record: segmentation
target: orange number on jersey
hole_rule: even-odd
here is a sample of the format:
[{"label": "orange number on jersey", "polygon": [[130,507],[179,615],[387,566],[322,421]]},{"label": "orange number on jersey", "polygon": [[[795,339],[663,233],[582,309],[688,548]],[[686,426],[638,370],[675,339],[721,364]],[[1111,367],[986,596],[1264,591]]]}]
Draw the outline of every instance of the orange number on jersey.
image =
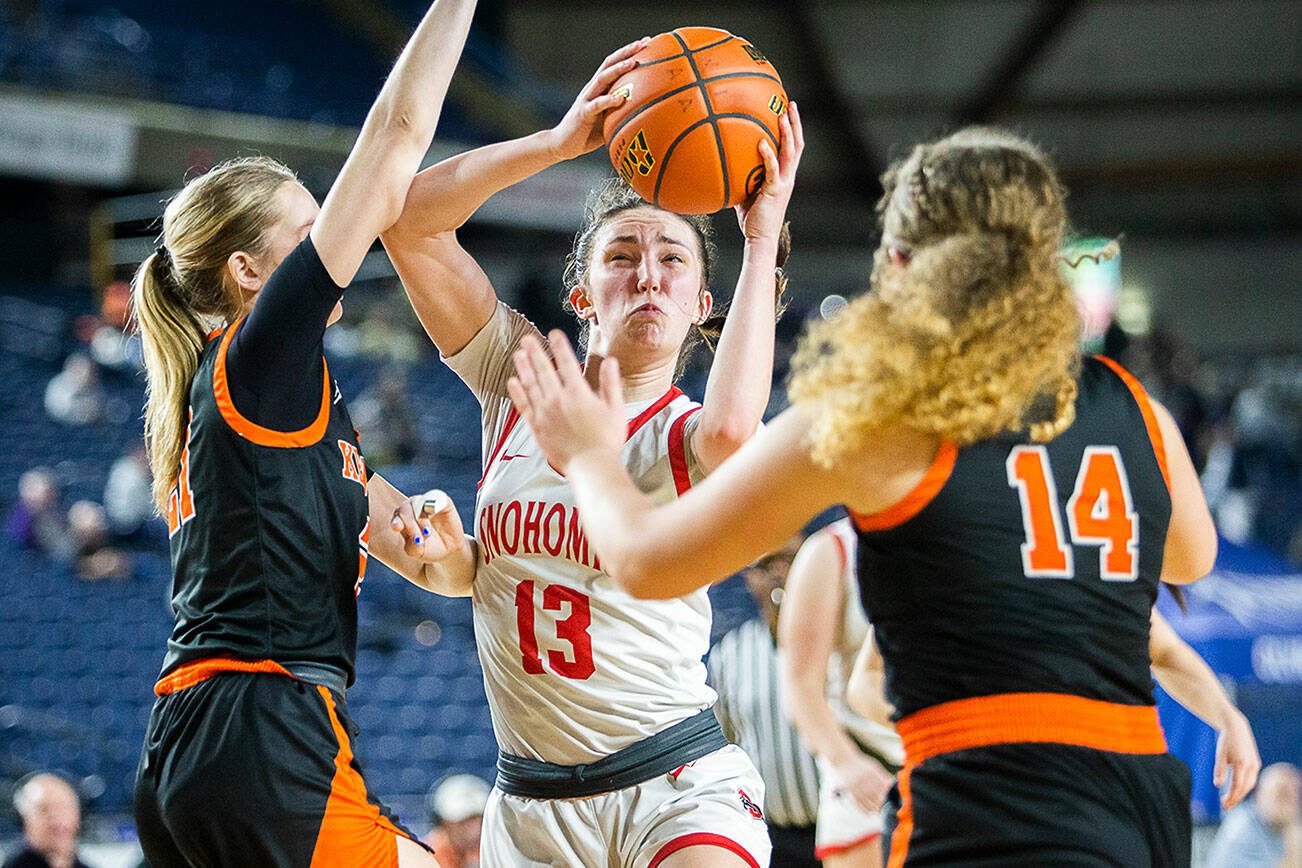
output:
[{"label": "orange number on jersey", "polygon": [[1121,457],[1116,447],[1091,446],[1086,448],[1074,491],[1067,508],[1071,536],[1077,543],[1100,545],[1100,576],[1107,581],[1131,581],[1138,577],[1137,541],[1138,537],[1138,521]]},{"label": "orange number on jersey", "polygon": [[[561,585],[549,585],[544,589],[542,603],[543,610],[559,612],[567,602],[571,610],[566,617],[556,622],[557,637],[571,644],[573,660],[568,659],[565,653],[555,650],[547,650],[547,662],[552,671],[563,677],[578,680],[588,679],[595,672],[589,628],[591,622],[590,599],[580,592]],[[517,585],[515,599],[523,669],[527,674],[541,674],[545,671],[541,660],[535,630],[534,581],[524,581]]]},{"label": "orange number on jersey", "polygon": [[[1100,546],[1100,577],[1108,581],[1130,581],[1138,578],[1138,521],[1119,450],[1112,446],[1091,446],[1086,448],[1067,509],[1068,527],[1073,544]],[[1074,576],[1073,552],[1065,545],[1056,489],[1044,446],[1016,446],[1006,462],[1009,484],[1018,489],[1027,541],[1021,547],[1024,570],[1028,577],[1070,578]]]},{"label": "orange number on jersey", "polygon": [[1045,447],[1037,446],[1015,446],[1006,462],[1009,485],[1017,488],[1027,540],[1021,547],[1025,575],[1029,577],[1069,578],[1074,575],[1073,552],[1064,544],[1062,526],[1057,509],[1057,494]]},{"label": "orange number on jersey", "polygon": [[189,475],[189,457],[190,425],[188,421],[186,432],[186,441],[181,457],[176,484],[169,496],[167,514],[169,538],[175,535],[181,527],[195,517],[195,511]]}]

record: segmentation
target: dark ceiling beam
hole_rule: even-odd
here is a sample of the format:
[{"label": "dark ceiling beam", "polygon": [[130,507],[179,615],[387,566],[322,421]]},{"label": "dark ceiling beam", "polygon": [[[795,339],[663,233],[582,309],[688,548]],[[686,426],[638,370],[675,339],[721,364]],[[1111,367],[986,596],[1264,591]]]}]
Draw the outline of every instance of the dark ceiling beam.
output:
[{"label": "dark ceiling beam", "polygon": [[1204,156],[1178,156],[1061,167],[1059,173],[1067,187],[1120,187],[1130,189],[1154,189],[1248,182],[1282,182],[1302,180],[1302,161],[1293,153],[1280,152],[1242,155]]},{"label": "dark ceiling beam", "polygon": [[801,63],[802,90],[797,101],[806,125],[823,127],[830,136],[834,150],[841,157],[833,162],[849,190],[860,200],[876,202],[882,192],[880,177],[886,168],[877,151],[857,120],[861,112],[847,95],[834,69],[834,62],[818,35],[820,28],[810,0],[775,0],[769,8],[785,14],[788,33]]},{"label": "dark ceiling beam", "polygon": [[956,122],[963,125],[987,122],[1014,100],[1026,76],[1065,30],[1066,26],[1084,4],[1078,0],[1042,0],[1012,41],[1000,54],[999,60],[968,98],[960,105],[955,113]]},{"label": "dark ceiling beam", "polygon": [[[1013,100],[1006,104],[1001,111],[1003,118],[1034,114],[1104,114],[1122,112],[1153,112],[1170,114],[1203,110],[1265,110],[1296,111],[1302,108],[1302,89],[1291,84],[1257,86],[1251,90],[1205,88],[1201,90],[1181,89],[1107,94],[1093,93]],[[928,94],[885,94],[862,97],[858,104],[865,115],[909,115],[921,113],[946,114],[952,102],[943,96]]]},{"label": "dark ceiling beam", "polygon": [[[497,130],[504,139],[527,135],[545,126],[547,122],[541,111],[500,88],[471,64],[461,62],[450,86],[450,94],[470,116],[487,128]],[[408,41],[417,22],[399,13],[386,0],[299,0],[325,11],[346,33],[355,33],[383,58],[386,65],[394,62]]]}]

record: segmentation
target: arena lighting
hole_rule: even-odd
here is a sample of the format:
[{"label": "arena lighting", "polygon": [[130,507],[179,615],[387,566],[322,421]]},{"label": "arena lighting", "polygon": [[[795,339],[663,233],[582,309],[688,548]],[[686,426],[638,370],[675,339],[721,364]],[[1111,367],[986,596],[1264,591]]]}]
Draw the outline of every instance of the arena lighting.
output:
[{"label": "arena lighting", "polygon": [[819,306],[819,313],[822,319],[826,320],[831,318],[848,306],[849,302],[844,296],[837,294],[832,294],[825,297],[821,302]]}]

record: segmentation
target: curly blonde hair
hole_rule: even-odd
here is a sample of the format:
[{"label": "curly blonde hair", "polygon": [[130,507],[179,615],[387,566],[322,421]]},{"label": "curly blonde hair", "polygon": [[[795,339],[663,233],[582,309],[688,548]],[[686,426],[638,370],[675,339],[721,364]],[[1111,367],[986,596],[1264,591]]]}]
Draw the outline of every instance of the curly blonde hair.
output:
[{"label": "curly blonde hair", "polygon": [[833,318],[812,328],[796,354],[789,390],[792,402],[810,408],[812,456],[824,465],[861,447],[871,430],[902,424],[963,446],[1009,431],[1027,431],[1034,441],[1049,441],[1074,421],[1080,323],[1074,295],[1060,272],[1058,254],[1066,228],[1064,192],[1046,157],[1031,143],[999,129],[969,128],[933,143],[920,145],[883,175],[884,194],[878,205],[884,240],[875,255],[870,291]]}]

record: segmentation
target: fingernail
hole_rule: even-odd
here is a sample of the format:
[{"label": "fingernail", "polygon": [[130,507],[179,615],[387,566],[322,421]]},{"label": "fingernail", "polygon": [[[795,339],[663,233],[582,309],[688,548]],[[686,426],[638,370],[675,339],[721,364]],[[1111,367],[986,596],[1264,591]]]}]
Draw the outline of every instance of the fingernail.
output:
[{"label": "fingernail", "polygon": [[423,545],[423,538],[419,536],[413,537],[413,544],[417,546]]}]

